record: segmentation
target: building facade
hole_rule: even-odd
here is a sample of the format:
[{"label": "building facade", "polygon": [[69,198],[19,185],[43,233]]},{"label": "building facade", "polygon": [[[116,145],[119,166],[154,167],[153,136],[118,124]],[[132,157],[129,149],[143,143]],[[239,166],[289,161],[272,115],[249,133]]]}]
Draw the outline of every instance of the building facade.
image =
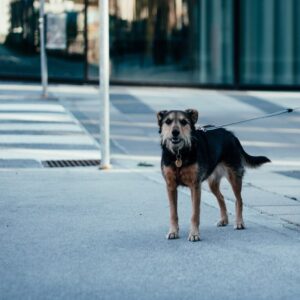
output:
[{"label": "building facade", "polygon": [[[256,88],[269,89],[300,89],[300,0],[110,0],[110,53],[111,79],[112,83],[164,85],[246,89]],[[98,80],[99,31],[98,20],[98,0],[45,0],[46,23],[45,27],[49,77],[50,81],[75,82],[94,82]],[[0,79],[39,80],[40,75],[39,46],[39,0],[0,0]]]}]

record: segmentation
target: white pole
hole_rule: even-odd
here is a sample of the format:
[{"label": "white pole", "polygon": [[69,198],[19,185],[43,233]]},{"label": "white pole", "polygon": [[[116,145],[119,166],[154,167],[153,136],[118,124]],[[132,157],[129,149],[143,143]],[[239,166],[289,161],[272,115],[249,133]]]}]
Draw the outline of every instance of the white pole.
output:
[{"label": "white pole", "polygon": [[109,53],[109,0],[99,0],[98,5],[99,3],[99,84],[100,106],[100,133],[101,155],[101,169],[106,169],[110,168],[110,120],[109,97],[109,60],[110,62]]},{"label": "white pole", "polygon": [[45,48],[45,43],[44,16],[44,0],[40,0],[39,22],[40,36],[40,50],[41,70],[42,92],[42,97],[47,98],[48,75],[47,64],[47,60]]}]

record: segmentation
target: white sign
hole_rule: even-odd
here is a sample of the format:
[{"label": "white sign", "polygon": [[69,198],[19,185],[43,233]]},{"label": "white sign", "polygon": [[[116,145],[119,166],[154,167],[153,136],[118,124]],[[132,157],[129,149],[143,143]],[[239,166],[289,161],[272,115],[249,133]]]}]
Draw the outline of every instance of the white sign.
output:
[{"label": "white sign", "polygon": [[46,48],[56,50],[54,49],[65,50],[67,46],[66,33],[66,15],[65,13],[59,14],[48,13],[47,16],[46,36],[47,38]]}]

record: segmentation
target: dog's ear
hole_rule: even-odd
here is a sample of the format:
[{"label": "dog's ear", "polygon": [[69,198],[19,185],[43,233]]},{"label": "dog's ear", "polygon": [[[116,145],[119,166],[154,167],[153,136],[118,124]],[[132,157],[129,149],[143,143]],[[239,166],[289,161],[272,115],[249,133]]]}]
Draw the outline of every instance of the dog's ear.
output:
[{"label": "dog's ear", "polygon": [[196,123],[198,119],[198,111],[194,109],[189,109],[185,110],[185,111],[189,117],[193,124],[197,124]]},{"label": "dog's ear", "polygon": [[161,110],[163,111],[159,111],[157,114],[157,119],[159,127],[160,126],[162,125],[162,121],[164,117],[167,113],[169,111],[165,110]]}]

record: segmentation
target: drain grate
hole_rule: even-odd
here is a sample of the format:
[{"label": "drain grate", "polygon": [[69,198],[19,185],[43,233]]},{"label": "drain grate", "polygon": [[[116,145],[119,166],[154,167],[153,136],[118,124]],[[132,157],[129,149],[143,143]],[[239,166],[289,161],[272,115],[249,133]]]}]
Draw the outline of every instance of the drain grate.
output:
[{"label": "drain grate", "polygon": [[50,168],[56,168],[75,167],[80,167],[99,166],[100,164],[100,160],[50,160],[48,161],[42,161],[42,165],[45,167]]}]

